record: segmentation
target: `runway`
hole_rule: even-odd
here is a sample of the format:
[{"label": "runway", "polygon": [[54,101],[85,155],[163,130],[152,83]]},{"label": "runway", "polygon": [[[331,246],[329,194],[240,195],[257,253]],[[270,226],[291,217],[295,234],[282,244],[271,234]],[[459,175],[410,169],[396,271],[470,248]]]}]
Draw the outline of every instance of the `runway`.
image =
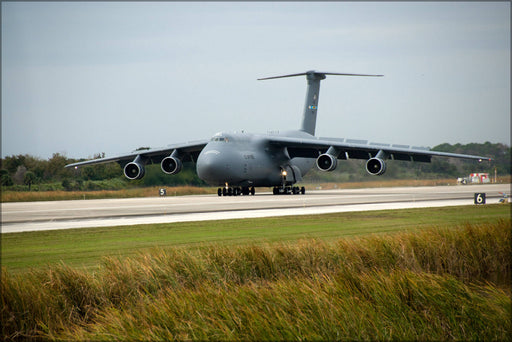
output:
[{"label": "runway", "polygon": [[143,198],[37,202],[9,203],[2,203],[2,233],[95,227],[210,220],[331,213],[336,212],[358,211],[463,205],[474,205],[474,193],[486,193],[487,204],[496,203],[503,196],[498,192],[504,192],[510,195],[510,184],[486,184],[480,185],[442,186],[436,187],[408,187],[326,190],[309,191],[304,195],[273,195],[269,193],[258,193],[254,196],[220,197],[213,195],[175,196]]}]

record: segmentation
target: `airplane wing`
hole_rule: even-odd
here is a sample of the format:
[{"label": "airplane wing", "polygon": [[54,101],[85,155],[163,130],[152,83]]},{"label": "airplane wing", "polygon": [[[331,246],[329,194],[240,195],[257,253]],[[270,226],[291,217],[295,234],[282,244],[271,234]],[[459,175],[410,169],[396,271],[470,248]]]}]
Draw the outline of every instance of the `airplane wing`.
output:
[{"label": "airplane wing", "polygon": [[286,147],[290,158],[299,157],[316,158],[321,154],[327,153],[339,159],[367,159],[376,158],[408,161],[425,162],[430,162],[432,156],[446,157],[468,159],[481,161],[484,160],[491,161],[492,159],[488,157],[451,153],[432,151],[426,148],[418,147],[413,147],[406,145],[375,143],[362,140],[330,138],[298,138],[277,136],[273,136],[267,139],[269,144],[277,147]]},{"label": "airplane wing", "polygon": [[208,140],[199,140],[201,141],[196,141],[178,144],[170,145],[164,148],[160,148],[134,151],[133,152],[116,156],[105,158],[96,159],[69,164],[64,167],[69,168],[74,167],[76,168],[82,166],[107,163],[112,162],[117,162],[122,165],[130,162],[140,156],[144,160],[144,164],[159,163],[166,157],[169,156],[176,151],[182,157],[183,161],[193,161],[197,160],[197,157],[201,151],[208,142]]}]

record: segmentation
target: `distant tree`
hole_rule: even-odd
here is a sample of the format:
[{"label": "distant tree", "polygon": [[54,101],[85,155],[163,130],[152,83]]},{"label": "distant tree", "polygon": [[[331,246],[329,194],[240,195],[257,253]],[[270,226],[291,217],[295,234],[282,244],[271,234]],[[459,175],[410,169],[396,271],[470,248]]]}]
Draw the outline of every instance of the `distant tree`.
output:
[{"label": "distant tree", "polygon": [[69,179],[66,179],[62,180],[61,184],[64,189],[67,190],[68,190],[69,187],[71,182],[70,181]]},{"label": "distant tree", "polygon": [[13,182],[11,177],[8,171],[4,169],[0,170],[0,182],[2,186],[9,186],[13,185]]},{"label": "distant tree", "polygon": [[11,175],[12,175],[17,172],[19,166],[21,166],[25,164],[25,155],[20,155],[14,156],[8,156],[2,160],[2,168],[8,170]]},{"label": "distant tree", "polygon": [[97,165],[95,166],[87,166],[82,168],[81,171],[81,175],[83,179],[88,180],[96,180],[100,178],[96,176],[99,174],[98,170],[104,166],[102,165]]},{"label": "distant tree", "polygon": [[31,171],[27,171],[24,175],[23,179],[23,183],[28,186],[29,192],[31,189],[31,185],[35,183],[36,179],[36,177],[35,173]]},{"label": "distant tree", "polygon": [[123,175],[123,170],[120,165],[121,164],[115,163],[107,163],[109,164],[105,164],[104,175],[105,178],[108,179],[117,178]]},{"label": "distant tree", "polygon": [[76,182],[76,187],[75,185],[74,190],[83,190],[83,180],[79,179]]},{"label": "distant tree", "polygon": [[64,156],[58,153],[54,153],[51,157],[46,164],[45,177],[47,179],[52,179],[56,181],[63,179],[63,178],[72,176],[72,170],[66,169],[63,167],[69,163],[69,160]]},{"label": "distant tree", "polygon": [[63,188],[67,191],[71,191],[72,189],[72,185],[69,179],[68,180],[67,178],[63,180],[61,184]]}]

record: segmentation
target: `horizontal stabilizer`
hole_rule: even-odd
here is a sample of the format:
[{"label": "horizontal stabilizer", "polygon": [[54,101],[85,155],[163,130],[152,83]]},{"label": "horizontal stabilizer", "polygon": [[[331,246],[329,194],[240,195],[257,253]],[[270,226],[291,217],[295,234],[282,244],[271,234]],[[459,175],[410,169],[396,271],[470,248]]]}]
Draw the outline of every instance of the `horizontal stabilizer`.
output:
[{"label": "horizontal stabilizer", "polygon": [[383,75],[358,74],[346,73],[338,73],[324,72],[320,72],[312,70],[313,71],[308,71],[304,73],[291,74],[287,75],[277,76],[263,78],[257,79],[260,80],[265,80],[281,78],[292,77],[308,75],[314,75],[322,77],[320,78],[325,78],[325,75],[329,75],[348,76],[354,76],[375,77],[382,77]]}]

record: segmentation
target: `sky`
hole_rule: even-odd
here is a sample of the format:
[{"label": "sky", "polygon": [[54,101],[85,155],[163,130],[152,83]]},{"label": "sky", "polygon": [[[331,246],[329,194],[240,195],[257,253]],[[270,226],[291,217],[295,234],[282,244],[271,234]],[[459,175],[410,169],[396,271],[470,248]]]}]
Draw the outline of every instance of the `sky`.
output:
[{"label": "sky", "polygon": [[383,74],[382,78],[328,76],[321,84],[316,131],[317,136],[372,140],[376,142],[432,147],[442,143],[510,143],[510,41],[511,2],[117,2],[3,2],[1,6],[1,116],[1,156],[28,154],[45,159],[57,152],[71,158],[87,158],[103,152],[108,156],[130,152],[140,147],[164,147],[171,144],[209,138],[218,132],[243,130],[256,133],[299,128],[305,98],[306,78],[300,77],[261,81],[257,78],[316,70],[325,72]]}]

